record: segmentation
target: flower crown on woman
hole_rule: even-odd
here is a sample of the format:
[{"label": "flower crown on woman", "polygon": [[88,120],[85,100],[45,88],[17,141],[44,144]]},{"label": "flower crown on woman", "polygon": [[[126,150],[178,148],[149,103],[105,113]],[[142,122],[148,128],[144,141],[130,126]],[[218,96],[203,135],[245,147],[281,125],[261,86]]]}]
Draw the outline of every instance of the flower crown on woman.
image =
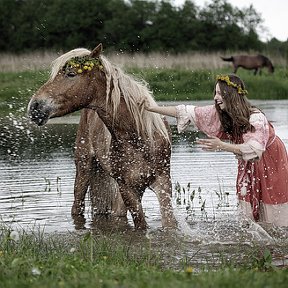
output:
[{"label": "flower crown on woman", "polygon": [[219,80],[224,82],[229,86],[231,86],[237,89],[238,94],[243,95],[247,95],[248,93],[248,91],[247,90],[242,88],[241,85],[239,85],[231,81],[229,76],[227,75],[217,75],[216,77],[216,81],[220,81]]}]

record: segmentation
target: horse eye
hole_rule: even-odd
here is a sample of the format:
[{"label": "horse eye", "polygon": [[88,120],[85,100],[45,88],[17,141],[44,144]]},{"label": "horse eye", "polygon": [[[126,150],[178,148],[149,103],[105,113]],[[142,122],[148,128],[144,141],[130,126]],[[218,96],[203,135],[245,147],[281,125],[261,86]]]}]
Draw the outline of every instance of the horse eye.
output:
[{"label": "horse eye", "polygon": [[78,74],[75,72],[69,72],[65,75],[70,78],[77,76],[76,75]]}]

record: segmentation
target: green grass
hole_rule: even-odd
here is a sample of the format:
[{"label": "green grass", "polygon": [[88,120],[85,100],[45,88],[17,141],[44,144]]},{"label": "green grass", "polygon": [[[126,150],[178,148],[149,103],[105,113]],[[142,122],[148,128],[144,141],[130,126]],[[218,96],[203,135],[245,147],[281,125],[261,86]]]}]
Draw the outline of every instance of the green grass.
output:
[{"label": "green grass", "polygon": [[[0,279],[1,287],[22,287],[84,287],[166,287],[223,287],[286,287],[288,279],[288,271],[283,269],[277,269],[270,263],[269,252],[266,256],[253,261],[253,257],[248,257],[248,262],[235,265],[224,263],[218,263],[218,268],[204,266],[196,272],[190,269],[188,265],[183,259],[179,259],[179,269],[165,267],[162,254],[157,252],[155,248],[144,235],[140,236],[135,232],[135,238],[139,240],[127,239],[127,234],[105,235],[88,233],[80,235],[76,233],[56,235],[46,234],[42,232],[20,232],[19,238],[13,236],[10,229],[1,227],[0,235]],[[254,247],[254,255],[258,255],[256,250]],[[128,235],[132,237],[134,233]]]},{"label": "green grass", "polygon": [[[154,93],[155,97],[158,101],[183,101],[208,100],[212,98],[216,74],[224,74],[231,73],[231,71],[226,69],[218,70],[199,70],[191,71],[187,70],[165,69],[146,69],[140,71],[138,70],[130,71],[139,77],[144,79],[148,82],[151,89]],[[248,98],[253,99],[265,100],[272,99],[270,100],[288,99],[288,75],[286,70],[280,67],[272,76],[265,71],[260,75],[254,76],[252,72],[247,70],[239,69],[238,74],[243,80],[249,93]]]},{"label": "green grass", "polygon": [[[195,71],[176,69],[131,69],[128,73],[134,74],[136,77],[141,78],[148,82],[151,90],[152,90],[157,101],[184,101],[207,100],[212,99],[213,89],[216,75],[222,73],[229,73],[229,70],[195,70]],[[47,81],[49,72],[47,71],[27,71],[23,72],[0,72],[0,110],[6,112],[17,111],[23,114],[26,110],[29,100],[35,91],[43,84]],[[249,93],[248,97],[252,99],[259,99],[263,100],[274,99],[288,99],[288,79],[287,71],[283,68],[278,68],[274,74],[270,75],[265,71],[260,75],[254,76],[252,72],[247,70],[239,69],[239,75],[245,82]]]}]

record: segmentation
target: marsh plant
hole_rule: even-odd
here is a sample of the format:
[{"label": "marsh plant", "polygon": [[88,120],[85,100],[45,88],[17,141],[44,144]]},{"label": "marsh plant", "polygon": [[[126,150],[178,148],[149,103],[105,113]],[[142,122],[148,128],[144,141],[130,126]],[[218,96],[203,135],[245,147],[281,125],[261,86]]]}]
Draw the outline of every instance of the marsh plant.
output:
[{"label": "marsh plant", "polygon": [[51,183],[50,179],[49,179],[45,177],[44,176],[45,186],[45,192],[51,192]]},{"label": "marsh plant", "polygon": [[226,190],[223,184],[217,175],[218,181],[218,190],[214,190],[214,191],[218,198],[217,208],[224,207],[229,207],[229,195],[230,195],[229,191]]},{"label": "marsh plant", "polygon": [[57,176],[56,181],[56,186],[57,192],[59,195],[60,197],[62,195],[61,184],[61,177]]},{"label": "marsh plant", "polygon": [[[186,220],[193,220],[200,216],[201,220],[206,220],[210,219],[215,220],[216,218],[216,210],[225,207],[229,207],[229,192],[225,190],[224,186],[219,184],[219,190],[212,190],[212,196],[209,191],[203,190],[200,186],[194,189],[189,181],[186,186],[181,185],[177,180],[174,187],[174,197],[177,207],[185,207],[186,213]],[[216,204],[214,199],[213,194],[215,194],[217,199]],[[206,204],[211,203],[213,204]],[[212,213],[209,212],[212,211]]]},{"label": "marsh plant", "polygon": [[[225,67],[231,67],[219,57],[225,55],[231,55],[230,51],[223,52],[223,51],[208,52],[194,51],[190,52],[184,53],[171,54],[155,52],[148,53],[140,53],[140,52],[132,54],[128,53],[108,53],[107,55],[113,62],[124,68],[133,68],[137,67],[143,69],[143,68],[164,69],[172,69],[179,68],[191,70],[200,69],[221,69]],[[49,69],[51,61],[57,58],[59,54],[52,51],[36,51],[19,54],[5,53],[0,54],[0,72],[17,71],[25,71],[44,70]],[[271,55],[274,65],[282,67],[287,67],[287,59],[279,53],[276,55]],[[235,51],[234,54],[247,54],[247,51]]]},{"label": "marsh plant", "polygon": [[59,176],[57,176],[55,182],[56,182],[54,185],[54,181],[52,181],[49,179],[45,177],[44,178],[45,185],[44,190],[46,192],[51,192],[55,188],[58,195],[61,196],[62,194],[61,184],[62,178]]}]

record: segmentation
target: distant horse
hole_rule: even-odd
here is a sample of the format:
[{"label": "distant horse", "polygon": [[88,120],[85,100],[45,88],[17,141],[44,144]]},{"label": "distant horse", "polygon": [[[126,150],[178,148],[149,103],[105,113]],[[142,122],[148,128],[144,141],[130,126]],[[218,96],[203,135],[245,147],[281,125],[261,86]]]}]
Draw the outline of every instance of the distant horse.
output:
[{"label": "distant horse", "polygon": [[254,75],[256,75],[259,69],[259,73],[261,74],[261,69],[265,67],[267,67],[269,72],[272,73],[274,72],[274,68],[270,60],[265,56],[259,54],[259,55],[250,56],[248,55],[241,55],[233,56],[226,58],[225,57],[221,57],[223,61],[228,61],[232,62],[234,67],[234,71],[232,72],[236,73],[238,68],[241,67],[245,69],[252,70],[254,69]]},{"label": "distant horse", "polygon": [[135,228],[145,230],[147,226],[141,202],[144,191],[149,186],[156,194],[159,202],[163,227],[175,228],[177,224],[173,212],[171,199],[172,189],[170,174],[171,140],[171,132],[168,125],[160,115],[146,111],[139,103],[147,101],[153,104],[155,102],[145,82],[134,79],[113,65],[102,54],[102,44],[99,44],[92,52],[82,48],[74,49],[59,57],[53,62],[50,78],[32,97],[28,106],[28,114],[31,120],[40,126],[45,124],[51,118],[60,117],[78,110],[82,109],[80,121],[76,139],[75,162],[76,166],[76,175],[74,189],[74,201],[71,212],[72,216],[83,215],[85,195],[89,187],[95,214],[127,215],[126,208],[130,211]]}]

